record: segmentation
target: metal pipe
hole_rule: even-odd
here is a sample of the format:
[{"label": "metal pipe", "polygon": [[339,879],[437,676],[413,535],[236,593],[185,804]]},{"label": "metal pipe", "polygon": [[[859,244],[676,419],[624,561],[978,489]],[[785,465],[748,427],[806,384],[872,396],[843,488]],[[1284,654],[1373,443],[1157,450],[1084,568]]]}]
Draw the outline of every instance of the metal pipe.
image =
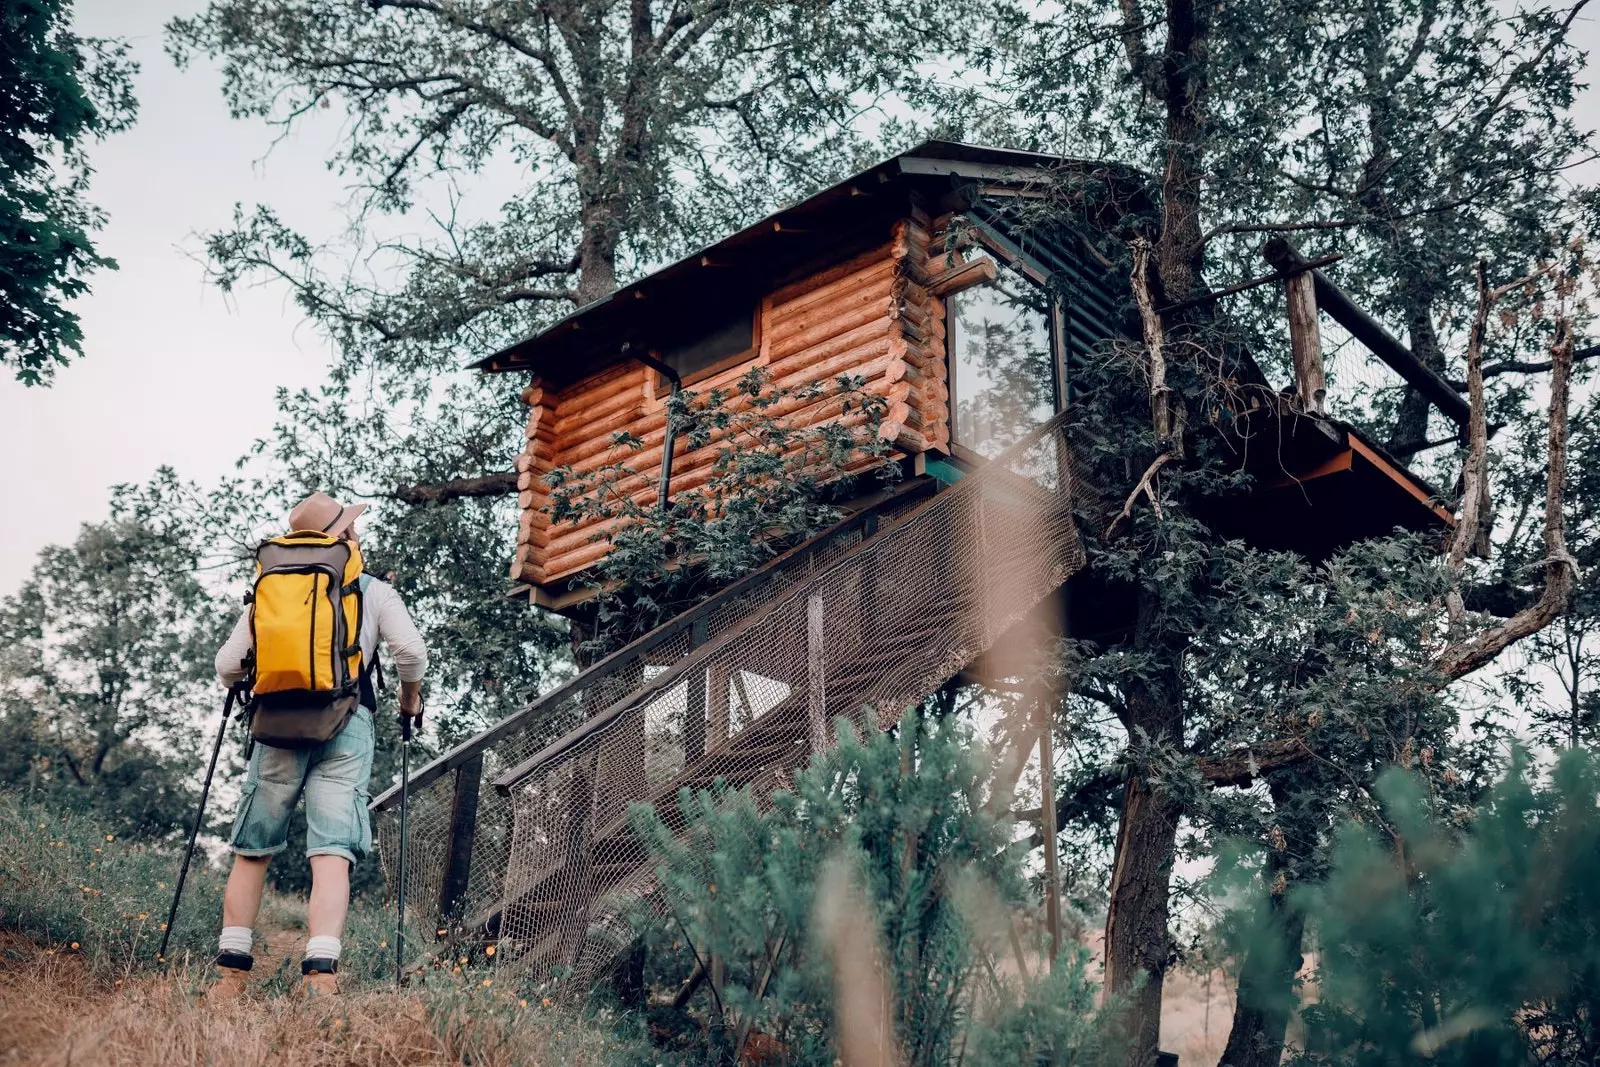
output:
[{"label": "metal pipe", "polygon": [[672,414],[673,402],[682,390],[682,378],[676,370],[649,351],[634,351],[630,342],[622,346],[623,353],[666,377],[670,383],[671,389],[668,405],[668,414],[664,432],[662,464],[658,487],[658,508],[665,509],[670,501],[670,478],[675,449],[676,421]]}]

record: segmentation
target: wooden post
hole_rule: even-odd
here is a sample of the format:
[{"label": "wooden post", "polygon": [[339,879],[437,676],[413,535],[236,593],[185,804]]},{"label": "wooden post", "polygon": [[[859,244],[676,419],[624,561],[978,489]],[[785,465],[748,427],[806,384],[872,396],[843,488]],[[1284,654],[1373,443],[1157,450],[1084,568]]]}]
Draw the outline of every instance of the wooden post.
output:
[{"label": "wooden post", "polygon": [[808,599],[807,607],[808,713],[808,731],[812,754],[819,753],[825,746],[826,716],[826,684],[824,638],[824,603],[821,595],[813,594]]},{"label": "wooden post", "polygon": [[1044,844],[1046,895],[1046,924],[1050,940],[1049,965],[1053,974],[1060,949],[1060,912],[1057,828],[1054,787],[1053,736],[1053,701],[1048,691],[1038,702],[1041,793],[1041,834]]},{"label": "wooden post", "polygon": [[456,769],[450,826],[446,847],[446,860],[440,895],[440,929],[448,930],[461,920],[469,884],[483,762],[483,756],[480,751]]},{"label": "wooden post", "polygon": [[1292,354],[1298,395],[1306,411],[1316,414],[1322,414],[1326,393],[1319,322],[1314,279],[1310,271],[1303,271],[1285,279]]},{"label": "wooden post", "polygon": [[714,659],[707,671],[708,701],[708,731],[707,750],[715,749],[725,745],[729,738],[731,725],[730,718],[730,691],[731,673],[724,664]]},{"label": "wooden post", "polygon": [[[707,734],[707,703],[708,671],[694,671],[689,674],[687,681],[687,696],[683,736],[685,764],[691,764],[705,755]],[[705,619],[696,619],[691,628],[690,649],[699,648],[708,638],[708,628]]]}]

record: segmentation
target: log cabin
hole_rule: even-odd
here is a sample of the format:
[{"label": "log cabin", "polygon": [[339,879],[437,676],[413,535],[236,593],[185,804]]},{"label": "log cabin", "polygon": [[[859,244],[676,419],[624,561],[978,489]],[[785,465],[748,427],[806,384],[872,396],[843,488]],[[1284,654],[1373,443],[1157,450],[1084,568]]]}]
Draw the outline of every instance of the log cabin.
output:
[{"label": "log cabin", "polygon": [[[625,431],[644,443],[627,461],[640,475],[625,487],[642,506],[705,482],[720,442],[676,449],[665,406],[672,389],[725,389],[755,366],[784,388],[856,374],[887,406],[878,431],[912,476],[948,482],[1062,408],[1070,396],[1073,368],[1118,340],[1140,336],[1128,280],[1091,250],[1122,217],[1149,209],[1144,177],[1124,166],[932,140],[874,166],[626,286],[474,365],[485,373],[526,375],[526,446],[516,461],[520,519],[511,575],[515,591],[545,608],[581,617],[588,594],[584,576],[609,549],[596,520],[556,523],[551,519],[549,473],[564,466],[583,474],[618,458],[612,436]],[[1297,378],[1290,402],[1234,414],[1233,432],[1272,444],[1240,449],[1256,476],[1256,490],[1217,511],[1225,531],[1260,545],[1319,556],[1356,539],[1400,528],[1424,531],[1450,522],[1434,491],[1354,427],[1325,416],[1313,277],[1318,290],[1341,296],[1324,275],[1279,248],[1275,265],[1290,294]],[[1456,394],[1370,320],[1346,326],[1411,384],[1460,403]],[[797,427],[838,417],[838,403],[821,398],[784,416]],[[1239,375],[1265,386],[1266,378],[1248,357]],[[1063,189],[1070,190],[1071,219],[1060,217]]]}]

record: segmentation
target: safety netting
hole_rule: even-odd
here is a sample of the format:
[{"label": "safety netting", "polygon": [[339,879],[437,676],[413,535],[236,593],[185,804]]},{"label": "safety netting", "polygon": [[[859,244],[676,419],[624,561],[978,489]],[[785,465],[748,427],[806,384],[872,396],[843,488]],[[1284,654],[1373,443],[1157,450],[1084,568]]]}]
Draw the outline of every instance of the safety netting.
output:
[{"label": "safety netting", "polygon": [[[877,525],[888,527],[923,499],[916,492],[892,493],[868,514],[853,516],[800,549],[782,556],[731,590],[712,599],[692,617],[673,620],[414,772],[409,799],[406,892],[411,923],[444,936],[496,937],[500,931],[502,889],[513,847],[513,818],[507,796],[493,787],[494,780],[637,690],[650,679],[746,621],[858,547]],[[399,789],[394,787],[373,803],[378,850],[389,886],[397,885],[399,846]]]},{"label": "safety netting", "polygon": [[653,897],[653,865],[629,818],[630,805],[650,802],[669,827],[679,818],[678,791],[726,783],[764,797],[792,783],[794,771],[829,744],[841,717],[858,730],[886,730],[913,706],[997,645],[1085,562],[1073,518],[1080,496],[1059,417],[863,541],[811,566],[809,574],[757,605],[731,606],[718,635],[667,665],[646,666],[631,678],[632,691],[617,701],[588,705],[583,723],[542,750],[484,780],[503,806],[506,865],[493,915],[502,962],[536,970],[572,966],[580,977],[595,974],[629,939],[623,915]]}]

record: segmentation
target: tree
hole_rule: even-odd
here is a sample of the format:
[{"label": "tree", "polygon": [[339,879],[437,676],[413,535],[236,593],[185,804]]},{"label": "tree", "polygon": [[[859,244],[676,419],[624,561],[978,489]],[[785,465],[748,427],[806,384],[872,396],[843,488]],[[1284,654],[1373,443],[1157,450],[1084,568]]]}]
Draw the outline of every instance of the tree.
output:
[{"label": "tree", "polygon": [[195,575],[198,557],[193,543],[121,493],[107,522],[85,525],[71,546],[47,546],[21,590],[0,602],[0,726],[7,738],[3,767],[8,786],[48,792],[53,799],[115,817],[130,833],[162,834],[192,818],[194,776],[201,760],[196,727],[222,699],[213,671],[214,654],[231,622]]},{"label": "tree", "polygon": [[[1004,809],[1011,788],[964,724],[938,717],[938,699],[908,713],[894,732],[858,738],[841,719],[838,744],[796,775],[795,784],[759,806],[747,791],[682,792],[683,830],[675,831],[652,807],[636,806],[632,818],[658,867],[666,919],[643,919],[661,949],[661,979],[676,985],[699,971],[711,976],[691,983],[679,1009],[698,1003],[707,1022],[702,1040],[715,1064],[742,1062],[754,1033],[790,1063],[1014,1064],[1023,1062],[1112,1063],[1122,1054],[1104,1021],[1116,1007],[1096,1009],[1084,950],[1063,949],[1054,967],[1022,950],[1022,937],[1033,940],[1025,867],[1027,849],[1015,843]],[[869,1040],[855,1044],[858,1021]]]},{"label": "tree", "polygon": [[43,384],[81,348],[80,320],[67,304],[88,292],[87,275],[116,264],[96,251],[90,235],[104,224],[104,216],[85,198],[90,175],[86,145],[130,126],[136,111],[131,79],[137,68],[121,42],[79,36],[70,30],[71,0],[5,0],[0,5],[0,235],[0,362],[13,368],[17,379],[29,385]]},{"label": "tree", "polygon": [[[1170,4],[1160,12],[1132,0],[1115,4],[1069,3],[1018,50],[1008,116],[978,116],[971,124],[1021,143],[1143,163],[1151,174],[1155,211],[1131,217],[1100,251],[1106,263],[1129,273],[1144,336],[1118,367],[1124,379],[1148,384],[1135,391],[1092,375],[1078,404],[1106,412],[1085,440],[1110,485],[1146,470],[1159,506],[1090,556],[1103,574],[1126,581],[1137,597],[1137,624],[1124,644],[1106,652],[1122,673],[1088,669],[1073,681],[1107,698],[1122,728],[1094,758],[1127,768],[1108,917],[1108,985],[1120,990],[1145,977],[1134,997],[1135,1063],[1149,1063],[1158,1031],[1162,971],[1177,957],[1169,929],[1181,820],[1222,811],[1195,788],[1251,782],[1278,766],[1295,766],[1288,790],[1270,787],[1232,807],[1263,833],[1295,816],[1313,846],[1344,801],[1307,771],[1302,727],[1262,737],[1239,708],[1280,713],[1281,702],[1261,709],[1218,650],[1263,649],[1259,618],[1302,596],[1317,604],[1330,578],[1314,572],[1280,585],[1269,564],[1222,544],[1194,506],[1226,485],[1226,458],[1194,431],[1247,358],[1283,370],[1282,314],[1269,287],[1220,306],[1202,298],[1211,284],[1260,272],[1257,244],[1269,232],[1308,236],[1346,254],[1365,301],[1409,326],[1413,348],[1469,391],[1476,418],[1466,448],[1431,463],[1444,485],[1462,482],[1463,529],[1428,583],[1376,581],[1400,616],[1378,634],[1415,633],[1390,666],[1435,689],[1492,661],[1497,652],[1544,627],[1565,608],[1573,576],[1564,534],[1566,386],[1558,403],[1510,383],[1519,366],[1546,373],[1575,358],[1570,333],[1587,319],[1559,276],[1581,274],[1593,216],[1560,176],[1584,143],[1569,115],[1580,60],[1566,36],[1577,9],[1501,12],[1484,4]],[[1513,438],[1535,444],[1514,506],[1529,520],[1516,529],[1494,528],[1489,490],[1491,418],[1523,427]],[[1427,409],[1397,384],[1375,390],[1350,414],[1381,440],[1413,453],[1426,435]],[[1304,689],[1324,672],[1337,678],[1360,647],[1315,644],[1305,662],[1247,674],[1265,692]],[[1471,614],[1489,575],[1470,558],[1492,532],[1514,577],[1501,621]],[[1276,1063],[1283,1029],[1243,1005],[1234,1026],[1253,1063]],[[1406,703],[1381,700],[1360,708],[1359,729],[1406,722]],[[1546,308],[1565,298],[1565,338]],[[1365,760],[1356,779],[1370,783],[1383,761]],[[1334,636],[1320,623],[1308,635],[1325,642]],[[1553,344],[1563,359],[1541,358]]]},{"label": "tree", "polygon": [[[614,435],[613,453],[620,458],[584,475],[564,466],[550,473],[553,522],[598,520],[611,549],[588,580],[596,600],[595,636],[577,652],[587,663],[634,640],[840,518],[835,502],[857,485],[855,471],[873,467],[872,477],[886,482],[898,476],[899,467],[884,462],[891,447],[878,436],[888,402],[864,391],[864,380],[847,376],[795,387],[777,386],[764,368],[753,368],[730,388],[674,393],[667,407],[683,449],[715,448],[706,483],[672,495],[665,505],[642,506],[627,489],[643,476],[629,462],[644,442],[624,431]],[[826,398],[841,405],[837,417],[813,426],[798,426],[779,413],[789,406],[805,407]]]}]

